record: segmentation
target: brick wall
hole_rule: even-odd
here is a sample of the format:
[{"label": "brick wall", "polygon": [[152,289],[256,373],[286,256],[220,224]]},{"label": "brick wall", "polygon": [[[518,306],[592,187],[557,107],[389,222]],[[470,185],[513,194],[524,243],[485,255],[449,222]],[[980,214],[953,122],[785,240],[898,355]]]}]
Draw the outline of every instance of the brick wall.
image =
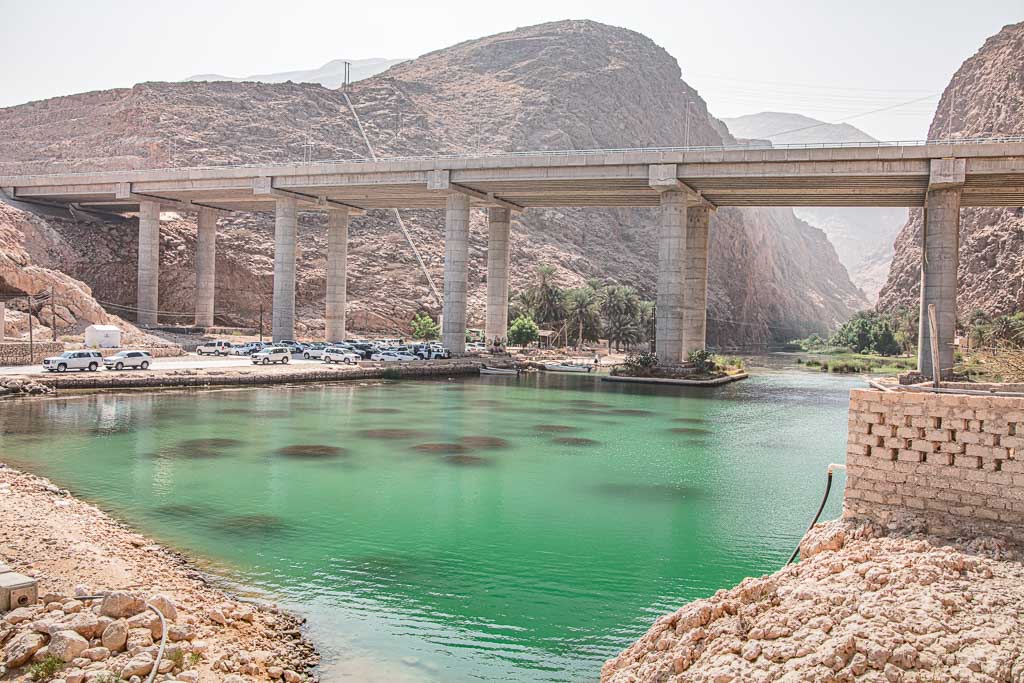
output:
[{"label": "brick wall", "polygon": [[945,537],[982,534],[993,535],[1024,543],[1024,398],[943,394],[903,391],[852,390],[848,428],[847,475],[844,515],[870,518],[890,527],[912,527]]}]

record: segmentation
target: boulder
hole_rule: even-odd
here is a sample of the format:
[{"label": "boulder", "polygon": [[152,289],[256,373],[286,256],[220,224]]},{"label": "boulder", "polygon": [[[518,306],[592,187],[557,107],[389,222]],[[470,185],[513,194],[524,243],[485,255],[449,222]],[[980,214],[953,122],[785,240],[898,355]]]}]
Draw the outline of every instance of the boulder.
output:
[{"label": "boulder", "polygon": [[168,621],[175,621],[177,618],[177,611],[175,603],[168,597],[162,594],[158,594],[153,596],[148,600],[148,604],[155,608],[163,614],[164,618]]},{"label": "boulder", "polygon": [[64,630],[56,632],[52,635],[49,645],[49,653],[65,662],[70,662],[78,657],[89,648],[89,643],[84,637],[75,631],[71,630]]},{"label": "boulder", "polygon": [[112,652],[108,648],[101,646],[92,647],[82,652],[81,655],[86,658],[92,661],[103,661],[109,658]]},{"label": "boulder", "polygon": [[101,603],[100,612],[102,615],[114,618],[120,618],[131,617],[145,610],[145,604],[142,599],[130,593],[122,591],[115,591],[106,595]]},{"label": "boulder", "polygon": [[84,611],[74,615],[67,622],[66,628],[74,631],[87,638],[92,638],[102,632],[99,627],[99,619],[95,614],[89,611]]},{"label": "boulder", "polygon": [[10,624],[15,625],[25,621],[33,619],[36,613],[36,609],[29,607],[19,607],[7,613],[4,617],[4,621]]},{"label": "boulder", "polygon": [[190,640],[195,637],[195,631],[191,624],[173,624],[168,627],[168,639],[172,642],[176,642],[184,640]]},{"label": "boulder", "polygon": [[122,620],[118,620],[110,624],[103,632],[101,638],[102,645],[112,652],[118,652],[125,649],[129,629],[126,621]]},{"label": "boulder", "polygon": [[151,631],[147,628],[129,628],[127,640],[127,649],[131,652],[137,648],[147,648],[153,645],[154,642]]},{"label": "boulder", "polygon": [[154,663],[153,656],[148,652],[142,652],[131,658],[122,669],[120,675],[123,678],[127,679],[133,676],[143,676],[149,674],[153,667]]},{"label": "boulder", "polygon": [[29,661],[34,654],[46,644],[46,637],[40,633],[32,632],[27,632],[16,638],[6,646],[6,654],[5,665],[9,668],[21,666]]}]

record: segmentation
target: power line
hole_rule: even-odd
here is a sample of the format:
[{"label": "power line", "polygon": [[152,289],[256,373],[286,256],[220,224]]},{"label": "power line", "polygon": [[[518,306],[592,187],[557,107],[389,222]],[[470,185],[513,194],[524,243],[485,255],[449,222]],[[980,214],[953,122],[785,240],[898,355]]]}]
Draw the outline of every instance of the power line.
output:
[{"label": "power line", "polygon": [[770,134],[764,137],[769,137],[779,136],[811,129],[828,125],[839,125],[850,120],[886,111],[910,104],[922,101],[941,94],[942,93],[932,93],[932,94],[897,104],[846,117],[842,121],[830,122],[825,122]]}]

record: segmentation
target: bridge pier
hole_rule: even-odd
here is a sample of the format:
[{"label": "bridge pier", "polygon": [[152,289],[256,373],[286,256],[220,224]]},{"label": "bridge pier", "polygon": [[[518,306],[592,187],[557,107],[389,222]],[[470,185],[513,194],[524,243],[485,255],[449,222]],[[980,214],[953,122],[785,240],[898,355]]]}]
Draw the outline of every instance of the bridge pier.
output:
[{"label": "bridge pier", "polygon": [[467,195],[451,191],[447,196],[447,204],[445,230],[445,252],[442,313],[442,342],[453,355],[465,354],[466,309],[468,238],[470,199]]},{"label": "bridge pier", "polygon": [[489,228],[488,232],[487,269],[487,289],[485,335],[486,343],[490,344],[496,338],[503,340],[507,339],[510,250],[509,238],[511,215],[510,208],[488,208]]},{"label": "bridge pier", "polygon": [[346,335],[347,275],[347,249],[349,222],[349,210],[345,208],[333,208],[328,211],[328,234],[326,288],[325,341],[330,342],[344,341]]},{"label": "bridge pier", "polygon": [[710,206],[688,206],[684,256],[683,315],[683,360],[688,359],[690,352],[706,349],[707,296]]},{"label": "bridge pier", "polygon": [[[954,365],[954,339],[956,327],[958,280],[959,219],[961,196],[965,178],[965,161],[961,159],[936,159],[931,161],[929,185],[925,204],[922,249],[920,315],[918,355],[918,370],[928,378],[945,375]],[[931,350],[931,330],[928,318],[928,309],[933,303],[936,309],[939,368],[933,368]]]},{"label": "bridge pier", "polygon": [[216,234],[217,216],[216,210],[201,208],[198,212],[196,249],[195,326],[201,328],[212,327],[214,323]]},{"label": "bridge pier", "polygon": [[139,208],[139,225],[137,287],[137,322],[142,325],[156,325],[158,320],[160,236],[160,204],[155,201],[141,201]]},{"label": "bridge pier", "polygon": [[676,188],[660,192],[660,216],[658,252],[656,307],[656,349],[660,365],[678,365],[683,361],[684,291],[683,273],[687,232],[687,193]]},{"label": "bridge pier", "polygon": [[296,251],[297,204],[294,198],[278,198],[275,203],[275,240],[272,321],[272,339],[276,342],[287,339],[294,339]]}]

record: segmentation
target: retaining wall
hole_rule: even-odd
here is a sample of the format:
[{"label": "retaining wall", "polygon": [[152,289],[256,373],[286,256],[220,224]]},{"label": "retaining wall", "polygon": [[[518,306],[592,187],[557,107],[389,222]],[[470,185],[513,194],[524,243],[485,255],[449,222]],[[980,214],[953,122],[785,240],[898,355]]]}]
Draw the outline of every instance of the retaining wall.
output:
[{"label": "retaining wall", "polygon": [[852,390],[848,422],[847,475],[844,515],[866,517],[893,528],[909,527],[950,538],[982,534],[996,536],[1024,544],[1024,398],[897,391]]},{"label": "retaining wall", "polygon": [[42,359],[51,356],[58,355],[64,352],[65,346],[63,342],[49,342],[33,342],[31,358],[29,351],[30,346],[28,342],[6,342],[0,343],[0,366],[6,366],[29,365],[41,363]]}]

